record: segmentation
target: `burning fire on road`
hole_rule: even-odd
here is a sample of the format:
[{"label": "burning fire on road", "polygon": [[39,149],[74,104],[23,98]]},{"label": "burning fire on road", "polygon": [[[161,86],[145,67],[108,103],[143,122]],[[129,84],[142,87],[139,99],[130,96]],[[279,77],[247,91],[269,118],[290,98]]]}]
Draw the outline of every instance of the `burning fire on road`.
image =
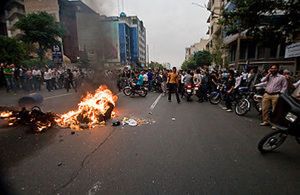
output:
[{"label": "burning fire on road", "polygon": [[106,121],[111,118],[114,114],[113,110],[117,101],[118,97],[113,94],[106,86],[100,86],[94,94],[88,93],[82,100],[78,105],[78,109],[74,110],[62,115],[55,120],[60,127],[69,128],[76,130],[87,129],[91,129],[98,125],[105,124]]},{"label": "burning fire on road", "polygon": [[20,124],[31,126],[34,132],[42,132],[56,125],[63,128],[69,128],[75,130],[92,129],[99,125],[104,125],[110,118],[114,116],[114,110],[118,97],[111,92],[106,86],[101,86],[93,93],[89,93],[84,97],[83,97],[76,110],[73,110],[61,115],[53,113],[43,113],[39,107],[33,107],[31,111],[29,111],[24,108],[20,111],[14,108],[2,108],[0,111],[0,118],[8,121],[8,125],[12,126]]}]

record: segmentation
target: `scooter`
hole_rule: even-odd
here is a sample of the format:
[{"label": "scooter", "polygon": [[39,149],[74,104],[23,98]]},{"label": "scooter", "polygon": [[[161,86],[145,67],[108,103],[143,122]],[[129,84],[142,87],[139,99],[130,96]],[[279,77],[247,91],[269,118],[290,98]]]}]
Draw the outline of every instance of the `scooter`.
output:
[{"label": "scooter", "polygon": [[271,115],[271,124],[279,130],[273,131],[275,132],[270,133],[261,139],[258,144],[258,149],[262,154],[266,153],[271,152],[280,147],[285,141],[288,136],[293,136],[300,145],[300,102],[287,94],[282,94],[279,98],[278,102],[273,113]]}]

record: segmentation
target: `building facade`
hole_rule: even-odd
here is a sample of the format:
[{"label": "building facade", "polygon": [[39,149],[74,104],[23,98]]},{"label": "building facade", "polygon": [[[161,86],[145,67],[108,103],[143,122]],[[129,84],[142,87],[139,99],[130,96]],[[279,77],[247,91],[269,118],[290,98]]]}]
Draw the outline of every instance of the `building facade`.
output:
[{"label": "building facade", "polygon": [[[223,34],[224,34],[223,42],[226,49],[226,54],[225,59],[228,63],[229,67],[233,67],[237,69],[243,69],[251,67],[257,67],[260,69],[264,69],[269,67],[270,65],[275,64],[280,65],[281,69],[287,69],[294,73],[300,71],[299,62],[299,57],[285,57],[286,49],[287,46],[286,43],[277,43],[274,39],[274,43],[266,45],[261,43],[253,38],[246,35],[247,31],[246,31],[232,35],[226,36],[226,32],[224,30]],[[228,1],[224,8],[228,11],[232,11],[235,9],[235,5],[232,2]]]},{"label": "building facade", "polygon": [[146,66],[147,55],[146,36],[146,29],[142,21],[136,16],[127,16],[123,11],[118,18],[119,22],[119,37],[120,61],[122,65],[128,64],[137,65],[142,67]]},{"label": "building facade", "polygon": [[200,42],[196,43],[193,45],[187,48],[186,49],[185,56],[185,60],[189,60],[196,52],[206,50],[207,46],[209,40],[207,39],[200,39]]},{"label": "building facade", "polygon": [[19,20],[19,19],[25,15],[25,13],[24,0],[9,0],[11,1],[7,1],[7,2],[4,8],[5,8],[4,15],[4,19],[6,23],[7,36],[10,37],[17,37],[21,35],[21,31],[15,27],[15,25]]},{"label": "building facade", "polygon": [[103,68],[104,58],[104,44],[103,27],[100,15],[84,3],[81,1],[77,1],[59,0],[59,15],[60,21],[65,30],[63,41],[64,53],[72,62],[76,62],[80,60],[85,62],[99,69]]},{"label": "building facade", "polygon": [[24,0],[24,2],[25,10],[26,14],[37,12],[46,12],[53,16],[56,20],[58,22],[60,21],[59,16],[59,0]]},{"label": "building facade", "polygon": [[223,0],[209,0],[207,9],[209,10],[210,14],[209,19],[208,17],[207,23],[209,23],[209,28],[207,34],[209,36],[207,46],[206,44],[207,51],[208,49],[211,53],[212,52],[215,46],[218,39],[222,36],[221,33],[221,26],[218,22],[221,17],[222,10],[224,2]]}]

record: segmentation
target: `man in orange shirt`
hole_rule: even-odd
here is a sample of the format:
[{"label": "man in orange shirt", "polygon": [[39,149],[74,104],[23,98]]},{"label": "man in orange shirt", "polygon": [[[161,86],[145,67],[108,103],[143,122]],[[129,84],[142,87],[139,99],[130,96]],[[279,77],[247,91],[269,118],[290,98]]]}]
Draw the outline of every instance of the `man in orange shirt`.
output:
[{"label": "man in orange shirt", "polygon": [[179,76],[178,76],[176,67],[173,67],[172,72],[169,73],[168,76],[167,82],[169,87],[169,94],[168,99],[170,103],[171,101],[171,93],[175,92],[176,96],[176,98],[179,105],[180,101],[179,95],[177,90],[179,78]]}]

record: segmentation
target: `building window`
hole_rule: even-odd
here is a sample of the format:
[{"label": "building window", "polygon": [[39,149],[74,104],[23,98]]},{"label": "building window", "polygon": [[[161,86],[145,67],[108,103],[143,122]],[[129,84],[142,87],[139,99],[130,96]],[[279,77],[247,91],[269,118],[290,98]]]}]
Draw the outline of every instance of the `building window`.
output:
[{"label": "building window", "polygon": [[254,59],[255,58],[256,46],[255,42],[249,42],[248,45],[248,59]]},{"label": "building window", "polygon": [[240,59],[246,59],[246,50],[247,44],[245,42],[241,42],[240,51]]},{"label": "building window", "polygon": [[258,57],[256,58],[260,59],[265,57],[265,48],[261,46],[259,46],[258,49]]}]

